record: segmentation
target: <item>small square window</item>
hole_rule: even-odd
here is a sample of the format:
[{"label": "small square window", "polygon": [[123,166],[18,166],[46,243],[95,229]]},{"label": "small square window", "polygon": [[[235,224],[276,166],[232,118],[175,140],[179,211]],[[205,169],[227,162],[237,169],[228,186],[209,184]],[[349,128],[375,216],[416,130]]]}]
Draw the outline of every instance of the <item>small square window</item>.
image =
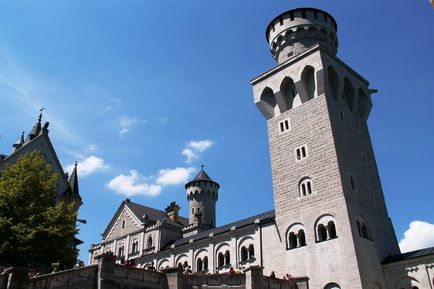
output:
[{"label": "small square window", "polygon": [[303,145],[301,146],[296,148],[295,151],[295,155],[296,161],[300,161],[308,157],[308,152],[307,145]]},{"label": "small square window", "polygon": [[279,132],[282,133],[286,132],[286,131],[290,130],[291,126],[290,128],[290,123],[289,119],[286,119],[280,122],[279,123]]}]

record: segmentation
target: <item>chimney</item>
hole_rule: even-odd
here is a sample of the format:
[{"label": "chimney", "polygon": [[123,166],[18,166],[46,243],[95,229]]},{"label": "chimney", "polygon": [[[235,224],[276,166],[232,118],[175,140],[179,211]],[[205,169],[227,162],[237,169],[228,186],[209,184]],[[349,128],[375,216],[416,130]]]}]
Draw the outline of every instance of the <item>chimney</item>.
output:
[{"label": "chimney", "polygon": [[179,213],[180,208],[178,204],[175,203],[177,202],[171,202],[170,204],[165,210],[169,219],[171,219],[173,221],[178,221]]}]

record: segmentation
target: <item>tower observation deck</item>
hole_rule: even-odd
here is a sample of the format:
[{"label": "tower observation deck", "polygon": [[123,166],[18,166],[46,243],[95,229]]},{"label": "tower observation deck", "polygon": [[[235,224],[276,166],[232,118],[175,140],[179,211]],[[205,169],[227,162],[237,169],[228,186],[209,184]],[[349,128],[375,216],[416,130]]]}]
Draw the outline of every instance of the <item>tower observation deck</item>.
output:
[{"label": "tower observation deck", "polygon": [[310,8],[298,8],[282,13],[271,21],[266,30],[266,36],[273,58],[280,64],[293,57],[303,52],[315,44],[320,43],[324,48],[328,49],[331,53],[336,54],[338,45],[337,32],[337,25],[333,17],[326,12],[318,9]]}]

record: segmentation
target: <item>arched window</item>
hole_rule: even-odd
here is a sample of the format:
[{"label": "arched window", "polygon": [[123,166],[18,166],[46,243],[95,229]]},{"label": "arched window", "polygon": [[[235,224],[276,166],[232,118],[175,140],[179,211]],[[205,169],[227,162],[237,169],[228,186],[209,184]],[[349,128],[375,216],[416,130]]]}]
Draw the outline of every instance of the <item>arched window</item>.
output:
[{"label": "arched window", "polygon": [[334,283],[330,283],[328,284],[323,288],[326,289],[341,289],[341,288],[338,284]]},{"label": "arched window", "polygon": [[323,241],[327,240],[327,231],[324,225],[323,224],[319,224],[318,227],[317,231],[318,235],[318,241]]},{"label": "arched window", "polygon": [[302,197],[312,194],[313,190],[312,189],[312,181],[310,178],[306,177],[302,179],[299,185],[299,190],[301,198]]},{"label": "arched window", "polygon": [[292,249],[304,246],[306,245],[306,240],[304,227],[303,225],[299,223],[294,223],[296,224],[291,225],[288,230],[287,233],[287,249]]},{"label": "arched window", "polygon": [[253,259],[255,258],[254,245],[252,244],[250,244],[248,250],[248,259]]},{"label": "arched window", "polygon": [[293,80],[289,77],[285,77],[281,84],[280,89],[283,104],[286,108],[285,111],[296,107],[302,104],[301,101],[299,94],[298,94]]},{"label": "arched window", "polygon": [[334,223],[333,221],[329,221],[327,225],[327,229],[330,240],[331,239],[337,238],[336,228]]},{"label": "arched window", "polygon": [[149,236],[147,240],[147,247],[148,249],[153,247],[153,241],[152,236]]},{"label": "arched window", "polygon": [[197,270],[198,272],[203,270],[203,263],[201,258],[198,258],[197,261]]},{"label": "arched window", "polygon": [[228,249],[225,253],[224,259],[225,261],[225,265],[230,265],[230,253]]},{"label": "arched window", "polygon": [[290,232],[288,237],[288,241],[289,247],[290,249],[298,247],[297,246],[297,238],[294,232]]},{"label": "arched window", "polygon": [[300,229],[298,232],[297,236],[298,238],[298,245],[301,246],[305,246],[306,244],[305,234],[303,229]]},{"label": "arched window", "polygon": [[188,261],[184,261],[183,266],[184,268],[188,267]]},{"label": "arched window", "polygon": [[337,238],[337,233],[334,216],[329,215],[325,215],[321,217],[315,222],[316,230],[316,241],[319,242]]},{"label": "arched window", "polygon": [[220,252],[218,255],[218,266],[220,267],[224,266],[224,258],[223,253]]},{"label": "arched window", "polygon": [[248,253],[246,247],[243,246],[241,249],[241,261],[247,261],[248,257]]},{"label": "arched window", "polygon": [[315,80],[315,72],[314,68],[310,66],[306,66],[303,71],[301,75],[301,79],[305,91],[304,92],[305,95],[302,96],[302,101],[303,103],[309,100],[314,98],[315,93],[316,89]]},{"label": "arched window", "polygon": [[257,105],[260,110],[266,119],[270,119],[274,117],[276,112],[277,109],[278,111],[278,108],[276,100],[274,93],[270,88],[266,87],[263,91],[260,98],[260,102],[257,103]]},{"label": "arched window", "polygon": [[208,270],[208,258],[206,255],[203,259],[203,270],[206,271]]},{"label": "arched window", "polygon": [[124,252],[124,246],[120,246],[118,249],[118,257],[123,257],[125,255]]}]

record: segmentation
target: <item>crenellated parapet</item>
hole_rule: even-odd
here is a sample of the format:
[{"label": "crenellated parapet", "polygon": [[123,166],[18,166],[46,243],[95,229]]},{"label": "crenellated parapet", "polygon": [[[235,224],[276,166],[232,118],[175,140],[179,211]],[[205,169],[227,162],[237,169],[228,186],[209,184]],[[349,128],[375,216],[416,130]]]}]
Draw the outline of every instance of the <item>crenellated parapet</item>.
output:
[{"label": "crenellated parapet", "polygon": [[338,45],[337,32],[337,26],[333,17],[326,12],[318,9],[310,8],[298,8],[282,13],[271,21],[266,30],[266,37],[269,44],[271,53],[274,59],[280,64],[293,57],[305,51],[319,42],[324,48],[328,49],[331,53],[336,54]]}]

